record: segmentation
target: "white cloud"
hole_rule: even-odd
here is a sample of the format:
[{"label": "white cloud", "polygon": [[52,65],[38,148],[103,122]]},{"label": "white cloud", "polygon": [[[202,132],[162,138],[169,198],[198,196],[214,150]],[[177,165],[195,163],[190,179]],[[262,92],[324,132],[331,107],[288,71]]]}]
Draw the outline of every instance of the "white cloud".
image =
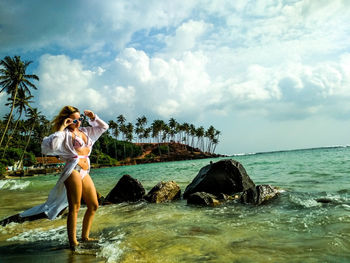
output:
[{"label": "white cloud", "polygon": [[89,87],[89,85],[94,75],[93,71],[84,69],[82,64],[77,60],[72,60],[68,57],[63,55],[54,56],[50,55],[44,55],[40,58],[40,62],[38,70],[38,74],[40,78],[39,89],[39,103],[44,110],[51,115],[59,110],[64,105],[86,106],[90,105],[95,108],[105,108],[105,99],[95,90]]},{"label": "white cloud", "polygon": [[[67,54],[59,56],[46,55],[41,58],[36,74],[40,77],[39,87],[40,105],[47,111],[55,112],[66,103],[83,107],[90,107],[102,112],[109,118],[115,117],[116,112],[132,116],[143,114],[166,118],[170,116],[188,120],[200,118],[204,120],[210,116],[215,120],[215,116],[240,116],[282,121],[299,120],[317,117],[350,118],[350,108],[347,102],[350,97],[350,25],[348,21],[350,14],[349,2],[340,0],[328,1],[291,0],[241,1],[220,0],[216,1],[112,1],[78,1],[73,4],[64,2],[59,4],[51,2],[39,9],[40,2],[19,4],[4,0],[0,5],[0,23],[1,27],[0,46],[1,52],[33,50],[29,55],[42,54],[41,49],[57,54]],[[11,19],[15,10],[18,20]]]},{"label": "white cloud", "polygon": [[169,116],[176,116],[179,112],[179,108],[180,106],[178,102],[174,100],[170,99],[169,99],[164,102],[160,102],[160,105],[156,106],[156,110],[159,115],[165,118],[169,118]]},{"label": "white cloud", "polygon": [[212,26],[202,21],[195,21],[191,20],[185,23],[184,23],[177,28],[174,36],[165,37],[165,41],[167,46],[166,49],[166,53],[168,53],[168,56],[173,56],[180,53],[191,50],[196,46],[198,39]]},{"label": "white cloud", "polygon": [[118,86],[111,90],[111,92],[110,92],[112,96],[112,100],[111,103],[123,104],[130,105],[134,102],[135,96],[135,88],[131,86],[125,87]]},{"label": "white cloud", "polygon": [[85,48],[87,53],[98,53],[103,51],[107,46],[115,50],[123,49],[135,32],[142,30],[148,30],[152,28],[172,27],[180,23],[189,16],[197,1],[158,1],[152,0],[148,1],[108,0],[102,2],[96,0],[88,1],[76,0],[73,5],[70,1],[48,2],[36,1],[32,3],[9,1],[5,0],[0,3],[0,21],[2,33],[0,37],[0,49],[5,51],[15,48],[23,50],[36,50],[49,45],[57,45],[66,49]]}]

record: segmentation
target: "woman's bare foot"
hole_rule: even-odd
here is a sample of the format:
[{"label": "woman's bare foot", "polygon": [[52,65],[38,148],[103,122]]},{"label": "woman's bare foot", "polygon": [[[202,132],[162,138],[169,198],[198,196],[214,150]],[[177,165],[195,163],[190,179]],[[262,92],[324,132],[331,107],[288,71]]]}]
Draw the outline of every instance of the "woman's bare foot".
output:
[{"label": "woman's bare foot", "polygon": [[99,241],[99,240],[95,238],[85,237],[86,238],[82,238],[82,242],[94,242]]},{"label": "woman's bare foot", "polygon": [[75,251],[78,246],[79,246],[79,242],[75,241],[77,242],[74,242],[70,243],[70,249],[73,251]]}]

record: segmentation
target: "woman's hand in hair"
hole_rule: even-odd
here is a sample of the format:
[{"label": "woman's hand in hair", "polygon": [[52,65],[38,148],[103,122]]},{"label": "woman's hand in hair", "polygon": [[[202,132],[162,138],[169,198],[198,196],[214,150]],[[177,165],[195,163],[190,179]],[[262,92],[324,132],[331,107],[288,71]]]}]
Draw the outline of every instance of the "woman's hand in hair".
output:
[{"label": "woman's hand in hair", "polygon": [[62,124],[59,130],[60,131],[62,131],[67,127],[73,123],[73,119],[69,118],[66,118]]}]

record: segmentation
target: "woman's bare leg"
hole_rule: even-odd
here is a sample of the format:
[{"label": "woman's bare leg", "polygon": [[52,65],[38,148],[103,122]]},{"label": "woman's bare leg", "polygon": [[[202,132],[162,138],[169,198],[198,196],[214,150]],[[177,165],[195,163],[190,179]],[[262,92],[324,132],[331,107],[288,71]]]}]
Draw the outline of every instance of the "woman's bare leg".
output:
[{"label": "woman's bare leg", "polygon": [[98,203],[96,191],[94,184],[88,173],[84,178],[82,184],[82,196],[87,206],[87,209],[84,216],[82,230],[82,240],[86,241],[90,240],[89,235],[95,213],[98,208]]},{"label": "woman's bare leg", "polygon": [[67,196],[69,205],[69,209],[67,221],[67,229],[69,242],[71,247],[77,246],[79,244],[76,237],[76,233],[77,217],[80,206],[82,194],[82,182],[80,174],[76,171],[72,171],[74,172],[66,179],[65,184],[67,192]]}]

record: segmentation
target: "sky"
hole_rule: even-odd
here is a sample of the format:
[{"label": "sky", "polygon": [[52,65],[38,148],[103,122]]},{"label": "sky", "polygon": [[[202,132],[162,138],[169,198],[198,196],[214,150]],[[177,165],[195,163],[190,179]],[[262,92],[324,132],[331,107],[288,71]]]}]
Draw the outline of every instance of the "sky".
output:
[{"label": "sky", "polygon": [[[106,120],[116,120],[116,116],[123,114],[128,121],[135,122],[136,118],[145,115],[150,122],[155,119],[168,120],[172,117],[181,123],[186,122],[207,128],[212,125],[221,132],[220,142],[215,152],[225,154],[262,152],[350,144],[350,0],[266,0],[262,1],[190,0],[103,0],[48,1],[44,0],[0,0],[0,57],[19,55],[24,61],[33,61],[27,72],[39,75],[38,90],[33,92],[35,96],[35,106],[50,119],[65,105],[73,105],[81,109],[90,109]],[[3,106],[7,98],[6,94],[0,93],[0,101]],[[1,105],[0,111],[2,117],[10,110]]]}]

